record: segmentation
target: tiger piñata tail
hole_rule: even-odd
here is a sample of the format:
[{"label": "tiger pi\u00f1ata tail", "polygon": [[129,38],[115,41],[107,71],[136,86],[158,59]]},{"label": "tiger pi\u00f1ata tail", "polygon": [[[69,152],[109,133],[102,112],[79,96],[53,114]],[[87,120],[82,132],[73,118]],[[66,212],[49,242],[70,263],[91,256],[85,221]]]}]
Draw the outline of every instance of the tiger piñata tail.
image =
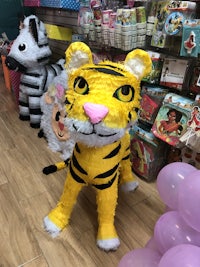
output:
[{"label": "tiger pi\u00f1ata tail", "polygon": [[40,107],[40,98],[47,89],[53,78],[59,74],[64,68],[65,59],[61,59],[56,64],[48,64],[51,54],[52,54],[48,43],[48,39],[45,27],[43,22],[38,19],[35,15],[31,15],[26,17],[21,25],[20,33],[13,43],[10,51],[6,59],[6,64],[8,68],[12,70],[21,72],[20,84],[19,89],[19,118],[22,120],[30,120],[30,126],[34,128],[39,128],[42,113]]},{"label": "tiger pi\u00f1ata tail", "polygon": [[65,123],[76,142],[72,156],[70,160],[63,193],[57,205],[44,219],[44,227],[53,237],[66,227],[69,221],[72,210],[81,189],[86,185],[90,185],[96,190],[97,200],[98,221],[97,246],[106,251],[117,249],[120,243],[114,224],[115,211],[117,203],[118,193],[118,186],[120,183],[125,190],[133,190],[137,188],[138,183],[131,170],[131,166],[129,157],[130,151],[130,137],[128,131],[129,125],[137,119],[137,113],[140,103],[140,82],[142,78],[150,72],[152,63],[148,53],[140,49],[136,49],[128,54],[123,64],[110,62],[110,61],[101,62],[95,65],[92,61],[92,55],[88,46],[80,42],[70,44],[66,52],[66,67],[69,72],[68,87],[66,94],[66,109],[67,115]]}]

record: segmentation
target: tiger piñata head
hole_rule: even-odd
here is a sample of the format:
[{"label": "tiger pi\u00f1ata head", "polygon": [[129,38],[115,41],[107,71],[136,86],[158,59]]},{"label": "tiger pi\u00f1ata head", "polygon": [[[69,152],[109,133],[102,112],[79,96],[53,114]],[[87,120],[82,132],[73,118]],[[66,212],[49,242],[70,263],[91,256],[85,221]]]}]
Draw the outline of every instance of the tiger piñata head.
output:
[{"label": "tiger pi\u00f1ata head", "polygon": [[147,52],[140,49],[136,49],[129,53],[126,57],[124,64],[120,63],[116,63],[109,61],[104,61],[94,65],[92,58],[92,54],[88,46],[81,42],[77,42],[70,45],[66,52],[66,66],[69,78],[68,83],[68,89],[66,95],[66,105],[67,117],[65,123],[77,142],[83,143],[91,147],[93,146],[100,147],[114,142],[119,139],[125,134],[127,127],[137,119],[137,112],[140,105],[140,83],[142,78],[150,72],[152,64],[150,57]]}]

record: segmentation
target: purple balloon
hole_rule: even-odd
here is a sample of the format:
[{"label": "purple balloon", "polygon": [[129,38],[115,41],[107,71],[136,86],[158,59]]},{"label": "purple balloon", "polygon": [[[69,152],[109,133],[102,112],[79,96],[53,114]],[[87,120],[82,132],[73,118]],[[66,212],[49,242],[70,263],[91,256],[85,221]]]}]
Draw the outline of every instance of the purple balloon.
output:
[{"label": "purple balloon", "polygon": [[156,242],[154,237],[151,237],[148,241],[145,246],[145,248],[148,248],[158,252],[159,254],[160,252],[158,246],[158,244]]},{"label": "purple balloon", "polygon": [[157,252],[151,249],[145,248],[139,248],[131,251],[124,255],[120,261],[118,267],[134,267],[132,266],[138,267],[142,267],[146,266],[151,267],[158,267],[158,264],[161,258],[161,255]]},{"label": "purple balloon", "polygon": [[154,238],[157,245],[158,245],[159,251],[163,254],[168,250],[173,247],[177,245],[184,244],[189,244],[193,245],[200,246],[200,233],[195,230],[188,225],[183,219],[178,211],[170,211],[165,213],[157,220],[157,221],[154,228]]},{"label": "purple balloon", "polygon": [[187,163],[181,162],[174,162],[169,164],[162,168],[157,177],[157,188],[160,196],[164,203],[170,208],[174,210],[178,210],[178,195],[179,187],[183,180],[185,180],[191,172],[193,172],[198,169],[193,166]]},{"label": "purple balloon", "polygon": [[196,170],[198,171],[193,172],[189,175],[189,179],[186,179],[181,185],[179,191],[179,201],[178,199],[179,206],[179,210],[180,214],[186,222],[189,225],[196,230],[200,232],[200,170]]},{"label": "purple balloon", "polygon": [[200,265],[200,248],[197,246],[192,245],[188,244],[180,244],[182,245],[178,245],[168,250],[162,257],[158,265],[158,267],[199,267]]}]

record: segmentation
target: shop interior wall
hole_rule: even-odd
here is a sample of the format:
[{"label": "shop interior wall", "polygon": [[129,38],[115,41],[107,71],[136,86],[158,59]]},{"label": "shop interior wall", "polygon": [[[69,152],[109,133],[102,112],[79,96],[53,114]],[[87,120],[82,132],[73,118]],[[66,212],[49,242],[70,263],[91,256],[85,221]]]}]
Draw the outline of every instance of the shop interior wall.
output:
[{"label": "shop interior wall", "polygon": [[[40,7],[36,8],[35,13],[40,19],[42,21],[45,23],[60,26],[71,28],[74,34],[78,33],[79,28],[78,28],[77,24],[78,20],[78,12],[74,11],[68,11],[68,10],[52,8],[51,8]],[[54,62],[60,59],[65,57],[65,52],[70,42],[51,39],[49,39],[49,44],[52,51],[52,62]]]}]

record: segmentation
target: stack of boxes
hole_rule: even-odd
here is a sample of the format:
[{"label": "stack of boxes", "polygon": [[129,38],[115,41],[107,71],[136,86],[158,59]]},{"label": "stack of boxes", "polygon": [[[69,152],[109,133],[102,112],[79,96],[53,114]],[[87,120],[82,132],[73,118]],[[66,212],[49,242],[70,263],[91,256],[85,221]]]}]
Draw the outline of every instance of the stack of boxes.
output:
[{"label": "stack of boxes", "polygon": [[115,13],[112,9],[101,10],[101,15],[97,18],[94,13],[94,18],[93,22],[89,25],[87,25],[87,29],[85,29],[85,25],[82,25],[84,31],[87,35],[89,41],[95,42],[104,46],[114,47],[120,49],[124,51],[129,51],[137,47],[144,47],[146,42],[146,17],[145,6],[133,8],[118,8]]}]

